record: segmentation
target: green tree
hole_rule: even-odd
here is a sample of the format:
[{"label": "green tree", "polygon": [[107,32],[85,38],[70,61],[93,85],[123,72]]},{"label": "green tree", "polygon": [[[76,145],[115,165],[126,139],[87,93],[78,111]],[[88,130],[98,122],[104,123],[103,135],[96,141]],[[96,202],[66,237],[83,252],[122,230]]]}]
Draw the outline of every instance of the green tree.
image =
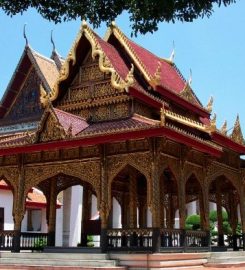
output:
[{"label": "green tree", "polygon": [[186,218],[185,228],[188,230],[196,230],[200,229],[200,215],[191,215]]},{"label": "green tree", "polygon": [[190,22],[197,18],[206,16],[208,17],[213,13],[214,7],[223,5],[226,6],[237,1],[235,0],[156,0],[152,1],[146,0],[66,0],[21,0],[0,0],[0,8],[9,15],[13,15],[25,12],[29,7],[34,8],[45,18],[53,21],[57,23],[63,21],[80,18],[87,19],[94,27],[98,27],[103,22],[109,23],[124,11],[129,13],[130,20],[132,27],[132,33],[137,34],[138,32],[143,33],[157,31],[159,22],[175,22],[176,20]]}]

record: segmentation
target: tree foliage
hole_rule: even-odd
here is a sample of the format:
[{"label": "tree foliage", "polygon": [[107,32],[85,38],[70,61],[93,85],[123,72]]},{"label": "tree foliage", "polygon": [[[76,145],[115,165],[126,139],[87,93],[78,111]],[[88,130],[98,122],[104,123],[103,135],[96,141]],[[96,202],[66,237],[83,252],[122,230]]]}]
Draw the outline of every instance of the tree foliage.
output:
[{"label": "tree foliage", "polygon": [[208,17],[214,12],[214,7],[223,5],[226,6],[237,1],[235,0],[153,0],[82,0],[26,0],[0,0],[0,8],[9,15],[13,15],[25,12],[29,7],[34,8],[45,18],[56,23],[79,18],[88,20],[94,27],[98,27],[103,22],[109,23],[124,11],[128,12],[129,14],[133,34],[152,32],[157,31],[159,22],[175,22],[176,20],[190,22],[197,18],[206,16]]},{"label": "tree foliage", "polygon": [[200,229],[200,215],[194,214],[195,215],[191,215],[186,218],[185,228],[188,230],[196,230]]}]

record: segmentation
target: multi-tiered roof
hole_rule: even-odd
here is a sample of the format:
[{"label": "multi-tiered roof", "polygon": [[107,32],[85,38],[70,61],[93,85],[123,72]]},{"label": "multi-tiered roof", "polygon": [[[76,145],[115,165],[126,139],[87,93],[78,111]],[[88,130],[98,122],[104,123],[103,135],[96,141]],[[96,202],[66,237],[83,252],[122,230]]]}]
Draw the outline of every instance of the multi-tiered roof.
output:
[{"label": "multi-tiered roof", "polygon": [[27,45],[13,76],[2,99],[0,109],[0,155],[70,147],[91,145],[122,140],[161,136],[192,147],[205,153],[215,156],[220,156],[226,147],[240,154],[245,154],[244,141],[238,117],[231,135],[227,135],[226,124],[219,131],[216,127],[216,115],[211,119],[212,105],[212,98],[205,108],[194,93],[189,82],[185,80],[172,59],[163,59],[143,48],[125,36],[119,28],[113,23],[108,29],[105,39],[101,38],[84,22],[68,56],[64,61],[55,50],[50,58],[46,58],[33,50]]}]

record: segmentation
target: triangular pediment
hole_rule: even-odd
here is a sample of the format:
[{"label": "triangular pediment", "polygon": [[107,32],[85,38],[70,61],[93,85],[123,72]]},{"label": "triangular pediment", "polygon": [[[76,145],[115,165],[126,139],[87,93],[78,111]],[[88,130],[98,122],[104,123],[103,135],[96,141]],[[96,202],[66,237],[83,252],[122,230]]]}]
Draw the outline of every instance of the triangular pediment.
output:
[{"label": "triangular pediment", "polygon": [[52,107],[50,105],[50,107],[46,109],[41,119],[38,130],[37,129],[36,135],[35,142],[46,142],[60,140],[65,139],[66,135],[66,133],[64,129],[61,124],[60,124],[56,115]]},{"label": "triangular pediment", "polygon": [[40,101],[40,84],[46,92],[49,92],[58,75],[58,70],[54,61],[41,55],[34,51],[27,45],[18,64],[10,82],[2,98],[0,106],[0,118],[3,118],[0,124],[4,125],[5,123],[29,122],[35,120],[40,120],[43,110]]},{"label": "triangular pediment", "polygon": [[89,125],[86,120],[80,117],[66,112],[53,107],[50,102],[48,106],[45,110],[41,119],[38,130],[37,130],[35,138],[35,142],[44,142],[61,140],[70,138],[75,137],[82,131],[86,129]]},{"label": "triangular pediment", "polygon": [[[96,71],[92,67],[82,70],[81,76],[85,78],[93,78],[97,79],[96,76],[108,78],[113,88],[120,92],[126,92],[129,86],[133,85],[134,81],[133,74],[133,67],[128,66],[114,47],[102,39],[90,29],[86,23],[83,23],[81,30],[66,60],[61,69],[59,77],[56,83],[49,94],[42,97],[44,101],[45,98],[56,102],[53,104],[59,103],[66,93],[68,87],[72,84],[85,60],[89,51],[93,61],[96,60]],[[93,72],[89,71],[93,70]]]}]

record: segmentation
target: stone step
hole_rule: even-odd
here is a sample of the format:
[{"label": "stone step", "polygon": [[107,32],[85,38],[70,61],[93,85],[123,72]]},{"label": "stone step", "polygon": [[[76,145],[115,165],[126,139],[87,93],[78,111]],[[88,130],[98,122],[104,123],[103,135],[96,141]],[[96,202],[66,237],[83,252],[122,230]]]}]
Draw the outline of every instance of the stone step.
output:
[{"label": "stone step", "polygon": [[82,254],[83,253],[48,253],[38,252],[34,253],[28,252],[15,253],[7,252],[1,252],[0,255],[0,259],[3,258],[8,258],[12,259],[13,258],[23,258],[28,259],[26,258],[35,259],[63,259],[78,260],[76,259],[85,260],[106,260],[110,257],[106,254],[98,253],[99,254],[94,253],[90,254],[86,253]]},{"label": "stone step", "polygon": [[227,258],[231,258],[245,256],[245,251],[228,251],[226,252],[212,252],[210,258],[221,258],[219,257],[223,258],[223,257]]},{"label": "stone step", "polygon": [[225,262],[223,263],[229,262],[227,263],[243,262],[245,263],[245,257],[237,257],[233,258],[225,258],[213,259],[213,258],[208,260],[208,263],[221,263]]},{"label": "stone step", "polygon": [[203,265],[207,263],[207,259],[210,254],[208,253],[194,253],[186,254],[188,253],[168,254],[163,254],[110,254],[110,258],[118,260],[119,265],[123,266],[127,266],[131,270],[136,270],[163,269],[168,270],[183,269],[187,270],[188,269],[202,269]]},{"label": "stone step", "polygon": [[101,253],[101,248],[97,247],[52,247],[48,246],[44,248],[44,252],[47,253],[90,253],[88,254],[95,253]]},{"label": "stone step", "polygon": [[59,266],[28,266],[10,265],[0,265],[0,270],[14,270],[12,269],[19,270],[127,270],[127,268],[118,266],[114,267],[83,267],[79,266],[75,267]]},{"label": "stone step", "polygon": [[187,260],[181,261],[183,260],[175,261],[121,261],[120,260],[119,265],[124,266],[128,266],[131,270],[131,267],[136,268],[158,268],[177,267],[184,267],[199,266],[203,265],[207,263],[207,260],[205,259],[200,259],[198,260]]},{"label": "stone step", "polygon": [[42,266],[46,265],[51,266],[80,266],[99,267],[107,267],[116,266],[117,264],[115,260],[89,260],[59,259],[45,259],[17,258],[0,258],[0,264],[3,265],[27,265]]},{"label": "stone step", "polygon": [[190,270],[188,269],[193,270],[210,270],[208,269],[207,269],[203,266],[191,266],[185,267],[185,266],[183,267],[172,267],[156,268],[138,268],[130,267],[130,270]]}]

